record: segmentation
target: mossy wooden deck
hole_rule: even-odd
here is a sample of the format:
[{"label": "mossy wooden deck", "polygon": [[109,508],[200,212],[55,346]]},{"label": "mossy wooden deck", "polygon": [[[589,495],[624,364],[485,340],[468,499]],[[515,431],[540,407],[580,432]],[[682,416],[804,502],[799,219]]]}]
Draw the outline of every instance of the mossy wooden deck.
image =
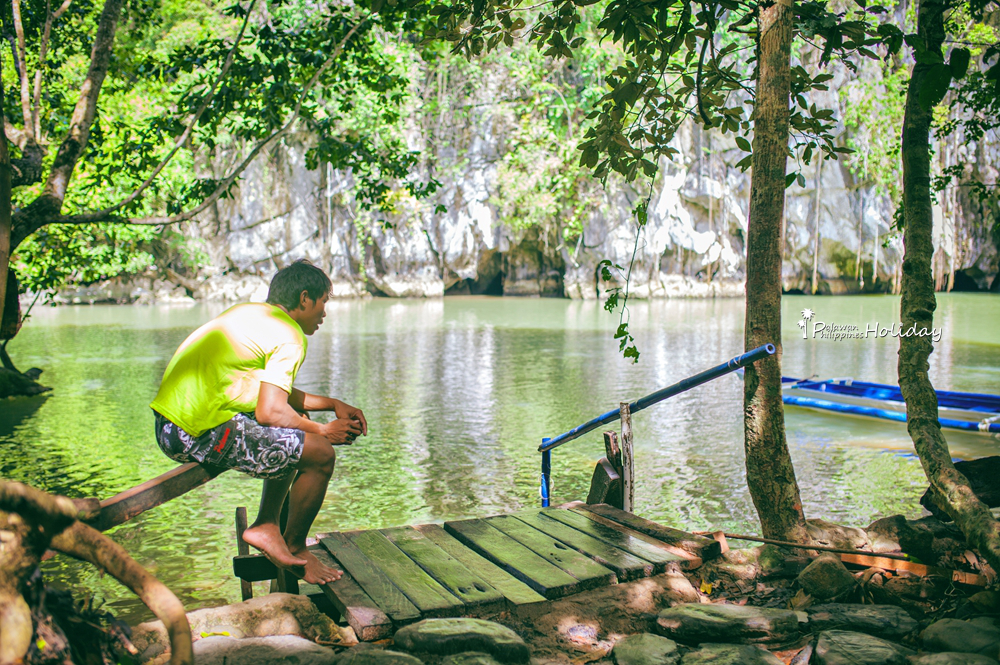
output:
[{"label": "mossy wooden deck", "polygon": [[[671,568],[690,569],[719,554],[719,542],[651,522],[607,505],[576,505],[568,507],[526,510],[512,514],[434,524],[320,535],[313,549],[317,556],[344,571],[342,579],[312,590],[321,592],[364,641],[385,638],[401,625],[429,617],[488,616],[507,611],[518,613],[538,608],[546,602],[586,590],[657,574]],[[240,555],[234,559],[235,574],[243,580],[256,581],[275,578],[277,571],[263,556]]]}]

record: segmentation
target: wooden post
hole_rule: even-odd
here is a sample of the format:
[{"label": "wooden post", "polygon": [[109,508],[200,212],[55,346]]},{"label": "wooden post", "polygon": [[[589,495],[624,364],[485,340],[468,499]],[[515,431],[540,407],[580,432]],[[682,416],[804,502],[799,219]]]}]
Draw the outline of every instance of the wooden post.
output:
[{"label": "wooden post", "polygon": [[[279,568],[277,570],[277,578],[271,582],[270,593],[279,592],[297,594],[299,590],[297,577],[289,571]],[[282,507],[279,520],[279,525],[283,534],[287,524],[290,502],[290,492],[285,498]]]},{"label": "wooden post", "polygon": [[631,413],[627,402],[620,403],[622,469],[623,503],[622,509],[627,512],[632,512],[633,506],[634,490],[633,447]]},{"label": "wooden post", "polygon": [[[243,539],[243,534],[247,527],[247,513],[245,507],[237,507],[235,517],[236,531],[238,551],[238,555],[245,556],[250,554],[249,546]],[[242,600],[245,601],[253,598],[253,590],[251,582],[240,578]]]}]

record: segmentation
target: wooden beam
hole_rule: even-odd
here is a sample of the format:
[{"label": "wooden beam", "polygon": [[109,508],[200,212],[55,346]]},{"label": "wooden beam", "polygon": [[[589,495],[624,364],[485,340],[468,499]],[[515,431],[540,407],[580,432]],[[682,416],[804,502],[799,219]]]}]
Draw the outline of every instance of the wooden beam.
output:
[{"label": "wooden beam", "polygon": [[101,532],[123,523],[147,511],[182,495],[206,483],[225,471],[223,467],[213,467],[196,463],[188,463],[179,466],[155,478],[100,502],[100,513],[93,519],[89,521],[89,525]]},{"label": "wooden beam", "polygon": [[587,499],[587,504],[599,504],[604,503],[621,508],[622,485],[620,476],[608,459],[601,457],[595,467]]}]

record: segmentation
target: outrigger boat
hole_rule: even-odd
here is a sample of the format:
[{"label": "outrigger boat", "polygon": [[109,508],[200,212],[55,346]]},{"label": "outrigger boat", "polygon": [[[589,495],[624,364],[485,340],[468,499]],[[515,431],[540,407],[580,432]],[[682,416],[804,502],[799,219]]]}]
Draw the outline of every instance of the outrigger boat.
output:
[{"label": "outrigger boat", "polygon": [[[848,378],[838,378],[826,380],[801,379],[782,377],[783,402],[788,405],[902,422],[906,422],[906,406],[898,386],[858,381]],[[1000,434],[1000,396],[993,395],[950,391],[936,391],[939,407],[939,421],[942,428],[982,434]]]}]

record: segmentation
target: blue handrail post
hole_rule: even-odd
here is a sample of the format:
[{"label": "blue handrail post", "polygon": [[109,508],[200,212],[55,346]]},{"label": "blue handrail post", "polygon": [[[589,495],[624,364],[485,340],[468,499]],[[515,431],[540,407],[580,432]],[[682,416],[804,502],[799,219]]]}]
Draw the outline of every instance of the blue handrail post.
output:
[{"label": "blue handrail post", "polygon": [[[551,450],[546,450],[542,452],[541,471],[541,481],[540,490],[542,507],[550,507],[550,488],[551,466]],[[543,446],[548,441],[548,437],[542,439]]]}]

